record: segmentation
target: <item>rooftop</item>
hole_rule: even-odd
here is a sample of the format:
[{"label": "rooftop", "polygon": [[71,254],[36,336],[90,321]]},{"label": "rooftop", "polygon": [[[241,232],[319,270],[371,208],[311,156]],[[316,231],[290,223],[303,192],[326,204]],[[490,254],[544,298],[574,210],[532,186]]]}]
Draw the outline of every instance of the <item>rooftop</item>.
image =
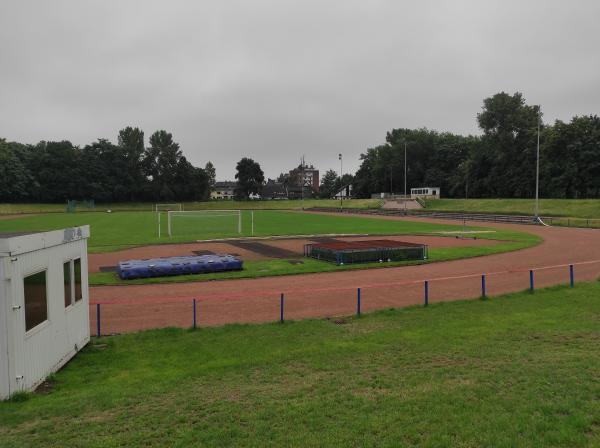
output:
[{"label": "rooftop", "polygon": [[0,239],[6,239],[19,236],[29,235],[42,232],[44,231],[24,231],[22,232],[0,232]]},{"label": "rooftop", "polygon": [[10,255],[12,256],[50,247],[56,246],[78,240],[89,238],[90,233],[88,224],[83,226],[48,231],[6,232],[0,233],[0,256],[5,256]]}]

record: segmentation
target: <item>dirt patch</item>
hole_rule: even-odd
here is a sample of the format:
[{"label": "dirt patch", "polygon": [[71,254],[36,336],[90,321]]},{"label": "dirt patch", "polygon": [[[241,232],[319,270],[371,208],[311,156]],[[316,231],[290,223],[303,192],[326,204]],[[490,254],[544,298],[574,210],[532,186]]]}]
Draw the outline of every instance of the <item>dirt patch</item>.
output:
[{"label": "dirt patch", "polygon": [[281,258],[279,259],[293,258],[298,256],[297,252],[278,247],[274,244],[270,244],[254,241],[235,241],[230,243],[232,246],[241,248],[247,251],[251,251],[267,258]]},{"label": "dirt patch", "polygon": [[35,389],[35,394],[45,395],[51,393],[54,389],[54,382],[51,380],[47,380],[43,382]]},{"label": "dirt patch", "polygon": [[336,325],[344,325],[349,323],[349,321],[344,318],[336,318],[338,319],[333,319],[332,322]]},{"label": "dirt patch", "polygon": [[315,237],[317,238],[312,238],[312,241],[320,243],[333,243],[341,241],[340,239],[331,237]]},{"label": "dirt patch", "polygon": [[[192,252],[196,255],[200,256],[207,255],[214,255],[216,254],[212,251],[208,250],[193,250]],[[230,254],[233,255],[235,254]]]}]

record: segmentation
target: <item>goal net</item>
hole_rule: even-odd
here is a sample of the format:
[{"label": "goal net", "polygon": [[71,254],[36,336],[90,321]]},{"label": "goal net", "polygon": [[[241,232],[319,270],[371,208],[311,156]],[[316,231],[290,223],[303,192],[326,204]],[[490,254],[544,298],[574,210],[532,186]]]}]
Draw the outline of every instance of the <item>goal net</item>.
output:
[{"label": "goal net", "polygon": [[201,211],[169,211],[167,214],[167,233],[170,237],[175,236],[192,236],[198,238],[203,238],[207,236],[224,236],[240,234],[242,231],[242,216],[240,210],[203,210]]},{"label": "goal net", "polygon": [[154,211],[158,212],[163,211],[183,211],[183,205],[180,203],[165,203],[163,204],[155,204],[154,207]]}]

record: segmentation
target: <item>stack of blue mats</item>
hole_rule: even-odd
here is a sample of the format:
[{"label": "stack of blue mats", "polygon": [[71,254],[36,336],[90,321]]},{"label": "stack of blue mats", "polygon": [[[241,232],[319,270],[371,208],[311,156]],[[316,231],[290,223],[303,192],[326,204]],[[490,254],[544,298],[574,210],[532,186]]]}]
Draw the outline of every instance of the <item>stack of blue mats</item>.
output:
[{"label": "stack of blue mats", "polygon": [[222,255],[185,256],[123,261],[118,263],[117,272],[121,279],[130,279],[191,274],[195,274],[236,270],[243,270],[242,266],[243,262],[234,256],[226,254]]}]

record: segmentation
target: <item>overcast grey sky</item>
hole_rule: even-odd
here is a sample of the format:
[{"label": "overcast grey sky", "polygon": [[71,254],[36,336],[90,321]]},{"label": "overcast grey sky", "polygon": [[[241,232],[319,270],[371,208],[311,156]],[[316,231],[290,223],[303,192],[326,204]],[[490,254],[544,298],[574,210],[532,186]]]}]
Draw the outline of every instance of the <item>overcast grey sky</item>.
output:
[{"label": "overcast grey sky", "polygon": [[142,127],[147,137],[158,128],[172,132],[188,159],[201,167],[210,159],[216,165],[218,179],[233,179],[235,163],[244,155],[260,162],[268,178],[293,167],[303,155],[323,171],[330,168],[339,170],[338,153],[344,153],[344,172],[357,169],[361,152],[384,141],[387,130],[400,127],[423,127],[460,133],[478,133],[475,118],[484,98],[500,91],[521,91],[529,104],[541,104],[547,122],[576,115],[600,113],[600,1],[495,0],[381,1],[226,1],[53,1],[1,0],[0,9],[0,137],[27,143],[65,138],[81,146],[101,137],[115,141],[118,130],[128,125]]}]

